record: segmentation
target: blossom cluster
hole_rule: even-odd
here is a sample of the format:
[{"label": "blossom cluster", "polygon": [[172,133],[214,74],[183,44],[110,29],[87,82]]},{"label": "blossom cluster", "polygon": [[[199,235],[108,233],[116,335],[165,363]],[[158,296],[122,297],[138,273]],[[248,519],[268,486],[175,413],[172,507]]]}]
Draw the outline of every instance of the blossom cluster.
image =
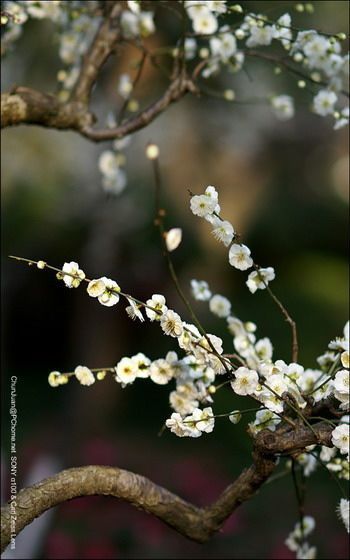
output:
[{"label": "blossom cluster", "polygon": [[[209,311],[226,322],[228,331],[232,336],[233,354],[224,354],[223,339],[205,331],[194,315],[194,323],[185,322],[175,310],[169,308],[164,294],[153,294],[145,303],[122,291],[117,282],[104,276],[89,280],[76,261],[66,262],[59,270],[42,261],[37,261],[37,267],[41,270],[48,268],[54,270],[67,288],[76,288],[86,282],[88,295],[107,307],[115,306],[123,297],[127,302],[126,312],[130,318],[157,323],[164,334],[177,342],[180,354],[170,350],[164,358],[151,359],[141,352],[131,357],[123,356],[115,366],[93,370],[80,364],[71,373],[50,372],[49,384],[54,387],[66,384],[72,376],[83,386],[90,386],[110,373],[121,387],[127,387],[139,378],[148,379],[158,385],[172,385],[169,395],[169,405],[172,410],[164,425],[178,437],[196,438],[213,431],[216,417],[227,417],[232,424],[237,424],[248,410],[233,410],[224,414],[214,413],[214,397],[224,386],[238,396],[249,397],[256,403],[255,416],[248,423],[248,432],[254,437],[262,430],[276,431],[285,420],[292,423],[297,420],[309,424],[307,408],[332,401],[341,413],[332,421],[331,446],[311,445],[294,457],[306,477],[314,471],[318,463],[324,464],[328,470],[341,479],[349,480],[349,417],[346,413],[349,405],[349,322],[345,325],[342,335],[329,342],[327,351],[316,359],[320,368],[305,368],[300,363],[274,359],[272,342],[266,337],[256,339],[257,327],[252,321],[243,321],[235,316],[230,300],[223,295],[213,293],[206,281],[192,279],[191,284],[192,294],[197,301],[208,302]],[[203,194],[191,197],[191,208],[194,214],[204,217],[217,230],[223,222],[224,228],[220,235],[225,245],[239,248],[233,226],[220,218],[220,208],[216,189],[210,185]],[[305,542],[310,523],[304,517],[302,529],[298,524],[287,540],[287,545],[296,552],[297,558],[314,557],[315,549]],[[345,499],[339,506],[339,513],[346,527],[348,523],[346,515],[348,504]],[[242,269],[243,261],[250,267],[254,264],[249,254],[244,256],[236,268]]]},{"label": "blossom cluster", "polygon": [[[178,346],[186,355],[179,359],[175,352],[170,352],[166,358],[152,362],[142,354],[129,358],[123,358],[116,367],[116,380],[124,385],[130,384],[138,377],[149,378],[157,384],[166,384],[174,378],[176,382],[176,389],[170,395],[170,405],[174,411],[167,424],[176,435],[198,437],[203,431],[190,430],[188,426],[181,433],[180,424],[202,404],[212,403],[216,389],[215,384],[216,376],[228,372],[232,377],[230,384],[234,393],[241,396],[249,396],[262,405],[250,427],[252,433],[265,429],[275,430],[281,420],[281,416],[288,411],[289,401],[286,396],[291,398],[298,410],[303,411],[311,397],[313,403],[317,403],[332,396],[340,401],[340,408],[345,408],[349,385],[348,353],[349,339],[349,323],[345,326],[343,336],[330,342],[329,348],[334,350],[334,374],[318,369],[305,369],[301,364],[272,359],[273,349],[271,341],[267,338],[256,340],[256,325],[250,321],[245,323],[231,314],[231,302],[219,294],[213,296],[206,281],[191,280],[192,292],[197,299],[209,301],[209,308],[216,315],[226,318],[229,332],[233,335],[233,345],[238,359],[242,365],[234,367],[223,353],[223,340],[214,334],[202,334],[196,325],[183,321],[175,311],[168,308],[165,297],[161,294],[155,294],[143,303],[123,293],[116,282],[106,277],[88,281],[76,261],[64,264],[58,275],[68,288],[77,287],[83,281],[88,282],[87,293],[104,305],[110,307],[118,303],[121,295],[125,297],[129,304],[126,310],[130,317],[145,321],[141,308],[145,307],[145,315],[152,322],[158,322],[164,334],[177,340]],[[332,442],[335,450],[328,454],[321,448],[322,461],[329,464],[329,470],[337,471],[341,477],[347,477],[344,463],[335,458],[336,450],[342,455],[349,455],[348,417],[344,416],[332,432]],[[315,461],[311,459],[312,455],[300,454],[299,461],[304,467],[304,473],[308,476],[314,469]],[[82,378],[85,385],[93,384],[93,378],[85,370]],[[50,374],[51,384],[61,385],[61,380],[57,380],[56,371]],[[40,260],[36,265],[41,269],[48,265]],[[339,361],[343,369],[336,365]]]},{"label": "blossom cluster", "polygon": [[[225,0],[186,0],[182,11],[182,2],[176,2],[173,12],[184,19],[182,27],[184,55],[187,64],[199,63],[201,76],[206,79],[223,71],[233,74],[245,67],[250,55],[259,57],[259,49],[279,45],[281,49],[280,56],[272,55],[266,59],[276,63],[275,71],[279,73],[284,69],[300,78],[297,82],[298,87],[305,88],[305,93],[311,91],[310,108],[316,114],[323,117],[331,116],[334,120],[334,128],[339,129],[349,123],[349,107],[345,102],[347,96],[344,91],[348,77],[349,55],[343,53],[342,43],[347,37],[341,32],[332,36],[311,29],[301,30],[293,26],[291,14],[287,12],[272,20],[263,14],[253,13],[243,5],[230,3]],[[45,1],[22,0],[6,0],[2,5],[2,53],[7,51],[12,43],[21,35],[23,25],[30,19],[49,20],[57,27],[59,44],[58,53],[63,66],[57,73],[60,101],[67,101],[80,75],[82,57],[86,54],[102,20],[101,4],[97,1],[55,0]],[[146,3],[130,0],[123,5],[119,21],[121,42],[135,41],[136,46],[142,45],[143,41],[156,32],[155,13],[160,7],[160,2]],[[124,168],[126,160],[123,150],[127,145],[118,139],[111,149],[102,153],[99,160],[103,189],[116,196],[123,191],[127,182]],[[115,90],[123,100],[122,113],[139,111],[139,101],[132,96],[134,87],[130,75],[124,71],[119,77]],[[278,119],[285,121],[293,117],[295,112],[293,96],[282,91],[268,95],[272,110]],[[229,223],[225,222],[217,226],[217,236],[226,244],[232,233]],[[235,91],[227,87],[221,96],[228,101],[235,101]],[[180,47],[171,45],[162,49],[176,57],[182,53]],[[242,256],[243,247],[236,255],[237,246],[233,246],[231,257],[236,264]],[[110,113],[106,119],[107,126],[114,127],[117,123],[115,115]],[[255,273],[251,285],[252,289],[259,280]],[[260,58],[267,57],[263,51]],[[236,18],[232,25],[232,17]]]},{"label": "blossom cluster", "polygon": [[205,219],[211,224],[214,237],[224,244],[229,250],[228,257],[230,265],[242,271],[248,270],[253,267],[256,268],[249,275],[246,283],[251,293],[255,293],[259,289],[265,289],[270,281],[275,278],[275,273],[272,267],[263,268],[255,266],[252,258],[250,249],[245,245],[237,241],[235,230],[230,222],[220,217],[220,206],[218,202],[218,194],[216,188],[210,185],[205,190],[204,194],[191,196],[190,207],[193,214]]},{"label": "blossom cluster", "polygon": [[312,559],[316,558],[316,547],[312,547],[307,543],[306,539],[314,530],[316,524],[314,518],[310,516],[303,516],[302,521],[297,522],[293,530],[288,537],[285,542],[286,546],[292,551],[296,553],[296,559]]},{"label": "blossom cluster", "polygon": [[[284,60],[286,53],[291,62],[285,68],[299,75],[304,75],[304,79],[298,80],[298,86],[305,89],[307,81],[316,89],[311,104],[312,111],[321,116],[333,115],[335,129],[345,126],[349,119],[349,107],[342,104],[342,91],[347,79],[349,58],[348,54],[343,55],[340,41],[345,39],[346,35],[327,36],[314,30],[299,31],[293,27],[291,13],[285,13],[273,21],[263,14],[250,13],[240,4],[230,5],[227,1],[217,2],[197,0],[189,0],[184,3],[188,17],[196,37],[188,37],[185,42],[185,51],[188,59],[202,58],[206,62],[201,74],[204,79],[220,72],[223,67],[233,74],[242,69],[251,50],[262,47],[268,47],[274,43],[279,43],[282,48]],[[294,116],[294,100],[289,94],[270,95],[271,106],[278,119],[287,120]],[[228,26],[225,16],[228,12],[243,17],[239,25]],[[235,99],[234,90],[226,90],[223,97],[230,101]],[[277,67],[280,72],[283,65]],[[207,48],[202,45],[207,41]]]}]

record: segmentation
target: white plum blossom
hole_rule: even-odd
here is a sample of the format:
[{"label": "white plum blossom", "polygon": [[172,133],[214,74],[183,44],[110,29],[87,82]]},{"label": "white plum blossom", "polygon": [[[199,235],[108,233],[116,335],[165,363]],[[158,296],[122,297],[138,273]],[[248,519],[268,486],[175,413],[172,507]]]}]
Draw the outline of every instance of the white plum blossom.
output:
[{"label": "white plum blossom", "polygon": [[137,37],[139,36],[146,37],[154,33],[155,29],[154,20],[154,16],[152,12],[144,12],[133,10],[134,11],[125,10],[121,12],[121,17],[120,21],[122,30],[124,37],[128,39]]},{"label": "white plum blossom", "polygon": [[231,304],[229,300],[225,297],[221,295],[217,294],[210,299],[209,306],[211,312],[221,318],[224,318],[229,316],[231,312]]},{"label": "white plum blossom", "polygon": [[248,279],[246,283],[251,293],[255,293],[259,289],[265,289],[267,284],[275,278],[275,273],[273,267],[268,267],[266,268],[260,268],[258,272],[255,270],[249,274]]},{"label": "white plum blossom", "polygon": [[307,543],[303,543],[300,547],[296,552],[296,559],[299,560],[312,560],[316,559],[317,550],[315,546],[311,546]]},{"label": "white plum blossom", "polygon": [[192,23],[194,32],[201,35],[210,35],[216,32],[218,28],[218,22],[215,16],[208,10],[206,11],[202,11],[195,16],[195,18],[192,18]]},{"label": "white plum blossom", "polygon": [[341,362],[344,368],[348,368],[349,370],[350,364],[350,356],[349,351],[343,351],[341,355]]},{"label": "white plum blossom", "polygon": [[130,384],[134,382],[137,376],[137,366],[136,362],[131,358],[125,357],[120,360],[115,369],[116,373],[116,378],[115,376],[116,381],[125,385]]},{"label": "white plum blossom", "polygon": [[185,323],[184,321],[183,326],[183,330],[182,334],[178,338],[178,343],[180,347],[186,351],[192,351],[194,348],[194,342],[200,340],[201,336],[196,326],[191,324]]},{"label": "white plum blossom", "polygon": [[280,40],[284,47],[289,48],[291,44],[292,35],[291,24],[291,17],[289,13],[286,13],[279,17],[276,23],[273,27],[273,35],[274,39]]},{"label": "white plum blossom", "polygon": [[252,433],[255,434],[262,430],[268,429],[271,431],[275,431],[277,426],[281,421],[280,417],[276,414],[269,410],[263,409],[257,411],[256,416],[254,422],[249,424],[249,428]]},{"label": "white plum blossom", "polygon": [[337,510],[338,513],[340,518],[344,524],[345,528],[348,533],[350,532],[349,525],[349,500],[342,498],[339,503]]},{"label": "white plum blossom", "polygon": [[214,37],[210,39],[210,47],[212,56],[217,57],[223,61],[223,62],[227,62],[237,50],[237,46],[235,36],[230,33],[220,33],[219,37]]},{"label": "white plum blossom", "polygon": [[201,301],[207,301],[211,298],[212,294],[206,281],[198,281],[192,278],[191,283],[191,288],[194,299]]},{"label": "white plum blossom", "polygon": [[127,180],[126,173],[122,169],[118,168],[113,175],[104,175],[102,178],[102,185],[103,189],[107,194],[118,195],[124,190],[127,184]]},{"label": "white plum blossom", "polygon": [[87,289],[87,291],[90,297],[98,297],[102,295],[106,288],[104,281],[100,278],[101,279],[94,279],[89,282]]},{"label": "white plum blossom", "polygon": [[141,352],[140,352],[130,358],[131,359],[135,366],[138,378],[148,378],[150,374],[150,370],[151,360]]},{"label": "white plum blossom", "polygon": [[255,345],[255,350],[260,360],[271,360],[273,352],[273,349],[272,344],[269,338],[265,337],[265,338],[258,340]]},{"label": "white plum blossom", "polygon": [[247,47],[266,46],[270,44],[274,37],[275,32],[273,27],[268,25],[261,27],[257,25],[250,28],[250,36],[246,43]]},{"label": "white plum blossom", "polygon": [[348,125],[349,121],[349,106],[341,110],[335,121],[334,128],[336,130],[343,128],[343,127]]},{"label": "white plum blossom", "polygon": [[129,317],[134,320],[135,318],[139,319],[142,323],[145,320],[140,309],[141,306],[134,300],[130,298],[127,298],[129,305],[125,309]]},{"label": "white plum blossom", "polygon": [[298,454],[297,460],[299,464],[303,467],[303,472],[304,476],[309,477],[316,469],[318,464],[317,462],[317,458],[311,454],[309,453],[303,453],[299,455]]},{"label": "white plum blossom", "polygon": [[234,243],[230,248],[229,253],[229,261],[230,265],[238,269],[243,271],[249,269],[253,265],[253,261],[250,256],[251,252],[249,248],[243,244],[238,244]]},{"label": "white plum blossom", "polygon": [[84,366],[77,366],[74,371],[75,376],[81,385],[85,386],[89,386],[95,383],[95,378],[91,370],[88,368]]},{"label": "white plum blossom", "polygon": [[98,162],[99,168],[102,174],[110,177],[117,173],[119,169],[119,165],[118,160],[115,153],[111,150],[106,150],[100,154]]},{"label": "white plum blossom", "polygon": [[196,428],[202,432],[209,433],[213,431],[215,422],[213,412],[211,407],[207,407],[202,410],[198,408],[195,408],[191,416],[186,418],[187,422],[190,418],[196,424]]},{"label": "white plum blossom", "polygon": [[147,300],[145,304],[149,307],[146,307],[146,314],[148,318],[152,321],[156,320],[160,320],[161,316],[167,311],[166,301],[164,296],[160,294],[154,294],[151,299]]},{"label": "white plum blossom", "polygon": [[158,359],[151,363],[150,368],[150,378],[154,383],[162,385],[168,383],[173,376],[174,371],[171,365],[167,360],[162,359]]},{"label": "white plum blossom", "polygon": [[[68,263],[65,262],[62,268],[63,273],[62,273],[59,273],[63,280],[65,284],[68,288],[75,288],[79,287],[80,283],[85,279],[85,274],[79,267],[78,263],[72,261]],[[64,273],[68,274],[63,274]]]},{"label": "white plum blossom", "polygon": [[120,298],[119,293],[121,290],[119,286],[115,281],[110,279],[106,277],[100,277],[100,281],[104,283],[105,288],[103,292],[98,296],[98,300],[101,304],[105,306],[110,307],[117,304]]},{"label": "white plum blossom", "polygon": [[217,203],[214,198],[211,197],[204,194],[205,195],[195,195],[191,198],[190,205],[192,213],[200,217],[206,217],[209,213],[209,215],[214,213]]},{"label": "white plum blossom", "polygon": [[163,234],[165,235],[165,241],[167,249],[170,252],[174,251],[180,244],[182,240],[182,229],[180,228],[173,228]]},{"label": "white plum blossom", "polygon": [[139,13],[141,8],[140,5],[140,1],[134,0],[129,0],[127,1],[128,7],[128,9],[134,13],[138,14]]},{"label": "white plum blossom", "polygon": [[195,19],[197,17],[201,14],[207,14],[209,10],[210,11],[207,4],[208,4],[207,0],[185,0],[184,4],[186,11],[188,15],[191,19]]},{"label": "white plum blossom", "polygon": [[119,95],[125,99],[128,99],[133,89],[133,84],[129,75],[129,74],[120,74],[118,86],[118,91]]},{"label": "white plum blossom", "polygon": [[339,449],[341,454],[345,454],[349,455],[349,426],[346,424],[339,424],[332,432],[332,441],[333,445]]},{"label": "white plum blossom", "polygon": [[147,37],[155,32],[154,15],[152,12],[146,12],[144,11],[139,13],[139,25],[140,35],[143,37]]},{"label": "white plum blossom", "polygon": [[276,116],[276,117],[282,121],[290,120],[294,115],[294,102],[292,97],[288,95],[281,95],[279,96],[275,96],[271,98],[271,105]]},{"label": "white plum blossom", "polygon": [[245,367],[239,367],[234,373],[235,377],[235,381],[231,382],[231,386],[235,393],[241,395],[249,395],[253,393],[257,387],[259,379],[257,372],[249,369]]},{"label": "white plum blossom", "polygon": [[334,106],[337,101],[337,95],[332,91],[326,90],[322,90],[313,98],[313,109],[315,113],[322,116],[326,116],[330,114],[333,114],[334,110]]},{"label": "white plum blossom", "polygon": [[194,396],[192,386],[194,385],[186,384],[176,386],[176,391],[172,391],[169,396],[169,401],[172,408],[177,412],[184,416],[192,413],[194,409],[198,407],[199,401],[195,398],[196,394]]},{"label": "white plum blossom", "polygon": [[234,236],[234,230],[232,225],[229,221],[223,220],[214,216],[212,223],[213,228],[212,232],[215,238],[224,244],[226,247],[230,245]]},{"label": "white plum blossom", "polygon": [[339,370],[337,373],[333,382],[334,387],[337,392],[349,394],[349,371],[344,369],[345,370]]},{"label": "white plum blossom", "polygon": [[172,337],[180,337],[183,332],[183,326],[182,321],[180,317],[177,313],[172,310],[168,310],[161,316],[160,323],[161,327],[165,334]]},{"label": "white plum blossom", "polygon": [[[166,425],[170,430],[170,431],[179,437],[186,437],[190,436],[194,437],[198,437],[202,434],[200,431],[195,429],[195,428],[191,430],[190,426],[184,423],[182,416],[178,412],[172,413],[170,418],[166,420]],[[198,435],[194,436],[193,433],[196,430]]]},{"label": "white plum blossom", "polygon": [[185,55],[186,60],[190,60],[194,58],[195,58],[197,50],[197,43],[195,39],[193,38],[186,38],[184,43],[184,47]]}]

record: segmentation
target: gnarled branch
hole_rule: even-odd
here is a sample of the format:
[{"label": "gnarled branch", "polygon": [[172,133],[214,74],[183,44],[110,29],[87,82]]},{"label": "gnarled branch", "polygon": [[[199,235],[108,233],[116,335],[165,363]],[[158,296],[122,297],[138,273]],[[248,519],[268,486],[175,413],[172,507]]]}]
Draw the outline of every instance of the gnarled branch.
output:
[{"label": "gnarled branch", "polygon": [[12,526],[12,532],[19,533],[22,529],[47,510],[70,499],[83,496],[100,495],[112,496],[129,502],[138,508],[154,515],[183,535],[197,542],[205,542],[220,528],[225,520],[241,503],[250,498],[270,475],[276,465],[272,458],[261,458],[249,468],[243,471],[236,481],[225,490],[217,502],[207,508],[199,508],[185,501],[176,495],[140,475],[122,469],[103,466],[90,466],[68,469],[39,483],[20,491],[16,498],[16,505],[14,509],[9,504],[3,507],[1,513],[1,550],[3,551],[11,540],[11,515],[16,515],[15,527]]},{"label": "gnarled branch", "polygon": [[175,494],[140,475],[122,469],[103,466],[89,466],[69,469],[30,487],[22,490],[17,494],[15,506],[9,504],[3,507],[1,513],[1,545],[3,551],[9,543],[13,533],[17,534],[27,525],[47,510],[68,500],[78,497],[94,495],[107,495],[128,501],[136,507],[154,515],[183,535],[197,542],[205,542],[222,527],[223,523],[240,504],[252,497],[270,476],[275,467],[275,455],[280,454],[293,454],[301,452],[306,446],[314,444],[331,445],[330,439],[332,428],[329,424],[321,422],[312,426],[313,429],[301,425],[292,430],[287,426],[283,425],[274,432],[267,430],[260,432],[255,439],[255,450],[253,454],[253,464],[242,472],[236,480],[226,488],[216,502],[206,508],[199,508],[187,502]]}]

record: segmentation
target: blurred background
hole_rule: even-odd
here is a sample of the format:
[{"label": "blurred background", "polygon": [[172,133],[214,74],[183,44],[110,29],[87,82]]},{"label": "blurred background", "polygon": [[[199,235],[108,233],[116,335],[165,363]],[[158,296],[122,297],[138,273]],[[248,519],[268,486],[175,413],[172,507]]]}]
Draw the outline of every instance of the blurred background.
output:
[{"label": "blurred background", "polygon": [[[154,190],[151,165],[143,153],[149,140],[159,144],[166,226],[183,228],[183,243],[173,256],[182,285],[188,294],[191,278],[207,280],[213,292],[230,298],[235,316],[258,323],[258,337],[269,336],[274,344],[274,359],[290,359],[290,330],[264,291],[251,295],[245,285],[246,275],[228,266],[227,249],[212,238],[208,223],[190,214],[187,188],[199,194],[210,183],[218,188],[223,216],[234,224],[259,264],[276,268],[273,287],[299,325],[300,361],[305,367],[317,368],[316,359],[326,348],[329,340],[342,333],[348,311],[347,227],[348,223],[348,147],[346,130],[333,131],[331,122],[310,113],[311,94],[296,87],[296,79],[284,72],[277,77],[268,62],[250,60],[246,72],[211,80],[216,89],[233,88],[238,99],[286,93],[296,95],[296,117],[288,122],[277,121],[267,105],[230,103],[210,98],[185,98],[136,135],[127,151],[128,188],[116,198],[103,192],[97,163],[100,152],[110,148],[110,143],[95,145],[73,133],[30,127],[6,129],[2,134],[2,234],[3,407],[2,448],[3,501],[8,499],[10,436],[9,424],[10,378],[17,375],[17,422],[18,483],[20,487],[69,467],[92,464],[115,465],[144,475],[199,505],[208,505],[250,463],[251,444],[245,433],[245,419],[236,427],[225,419],[218,420],[214,433],[198,439],[180,439],[166,431],[160,438],[157,433],[170,413],[168,402],[169,389],[141,379],[124,390],[110,378],[86,388],[73,381],[53,390],[46,381],[50,370],[71,371],[79,364],[93,368],[111,366],[140,350],[153,360],[177,348],[172,340],[162,335],[157,325],[129,321],[121,304],[107,309],[88,297],[84,289],[68,290],[48,271],[42,272],[7,259],[9,254],[44,260],[58,268],[66,261],[76,260],[89,278],[106,275],[116,280],[124,290],[143,300],[161,292],[184,319],[189,319],[169,277],[153,224]],[[50,511],[18,537],[17,551],[5,553],[4,558],[128,558],[251,558],[288,559],[294,557],[282,544],[297,520],[297,505],[289,476],[263,487],[258,496],[238,509],[227,522],[222,532],[205,545],[190,543],[157,520],[115,499],[98,497],[75,500]],[[3,64],[3,90],[17,84],[54,91],[57,71],[61,68],[51,22],[31,21]],[[341,496],[335,483],[320,466],[307,487],[306,512],[316,518],[317,530],[310,541],[318,547],[320,558],[346,558],[346,533],[334,511]],[[245,2],[254,11],[267,12],[276,17],[290,10],[297,25],[333,32],[347,32],[348,2],[315,2],[315,14],[299,15],[293,11],[293,2]],[[102,120],[122,102],[116,91],[119,74],[132,68],[135,51],[125,49],[107,63],[94,96],[94,108]],[[209,314],[207,304],[194,301],[194,308],[208,331],[223,337],[227,353],[232,349],[232,339],[225,329],[225,322]],[[142,106],[154,100],[165,84],[150,65],[136,92]],[[243,406],[229,390],[218,395],[213,409],[218,414]],[[175,32],[168,15],[160,13],[165,31],[149,39],[150,48],[167,44]]]}]

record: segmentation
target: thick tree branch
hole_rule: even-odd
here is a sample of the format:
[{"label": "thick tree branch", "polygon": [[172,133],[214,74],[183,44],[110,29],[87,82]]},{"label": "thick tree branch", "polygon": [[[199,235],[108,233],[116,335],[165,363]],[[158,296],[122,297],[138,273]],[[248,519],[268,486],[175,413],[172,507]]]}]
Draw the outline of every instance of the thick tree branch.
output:
[{"label": "thick tree branch", "polygon": [[[61,503],[77,497],[95,495],[107,495],[128,501],[136,507],[154,515],[183,535],[197,542],[205,542],[221,527],[225,519],[244,501],[250,498],[270,475],[276,465],[273,459],[259,457],[259,461],[241,473],[237,480],[225,490],[219,500],[209,507],[201,509],[183,500],[176,495],[140,475],[121,469],[103,466],[89,466],[64,470],[58,474],[19,492],[16,499],[15,513],[16,517],[14,531],[17,535],[22,529],[47,510]],[[11,534],[11,506],[8,504],[1,509],[1,550],[3,551],[10,542]]]},{"label": "thick tree branch", "polygon": [[120,39],[119,17],[122,10],[122,6],[120,2],[111,2],[106,4],[106,8],[109,12],[106,17],[102,22],[90,47],[84,58],[77,83],[72,94],[72,99],[79,101],[84,104],[88,105],[93,86],[97,79],[102,66],[113,51],[117,43]]},{"label": "thick tree branch", "polygon": [[87,126],[92,124],[94,119],[93,115],[89,113],[85,105],[78,101],[73,101],[65,103],[60,103],[56,96],[26,87],[18,87],[8,93],[1,94],[1,128],[26,124],[33,124],[55,129],[76,130],[78,131]]},{"label": "thick tree branch", "polygon": [[75,99],[61,104],[54,95],[45,93],[29,88],[19,87],[10,92],[1,95],[1,128],[26,124],[33,124],[63,130],[74,130],[90,140],[97,142],[121,138],[143,128],[154,120],[172,103],[178,100],[188,92],[197,92],[192,81],[183,74],[174,79],[160,98],[155,102],[136,115],[117,127],[109,129],[96,129],[92,128],[95,118],[84,103]]},{"label": "thick tree branch", "polygon": [[[197,542],[205,542],[220,529],[223,523],[240,504],[252,497],[270,476],[275,467],[275,456],[281,454],[296,455],[304,450],[308,445],[319,444],[330,446],[332,427],[323,422],[313,425],[313,430],[301,424],[292,430],[287,426],[283,425],[274,432],[267,430],[260,432],[255,439],[254,463],[247,469],[229,486],[224,491],[215,503],[205,508],[199,508],[185,501],[176,495],[140,475],[116,468],[101,466],[91,466],[68,469],[31,487],[21,490],[16,497],[16,506],[14,511],[9,504],[2,508],[1,517],[1,544],[3,551],[11,540],[11,532],[17,534],[26,526],[48,509],[73,498],[92,495],[107,495],[128,501],[136,507],[154,515],[183,535]],[[11,517],[15,514],[15,526],[11,526]]]}]

